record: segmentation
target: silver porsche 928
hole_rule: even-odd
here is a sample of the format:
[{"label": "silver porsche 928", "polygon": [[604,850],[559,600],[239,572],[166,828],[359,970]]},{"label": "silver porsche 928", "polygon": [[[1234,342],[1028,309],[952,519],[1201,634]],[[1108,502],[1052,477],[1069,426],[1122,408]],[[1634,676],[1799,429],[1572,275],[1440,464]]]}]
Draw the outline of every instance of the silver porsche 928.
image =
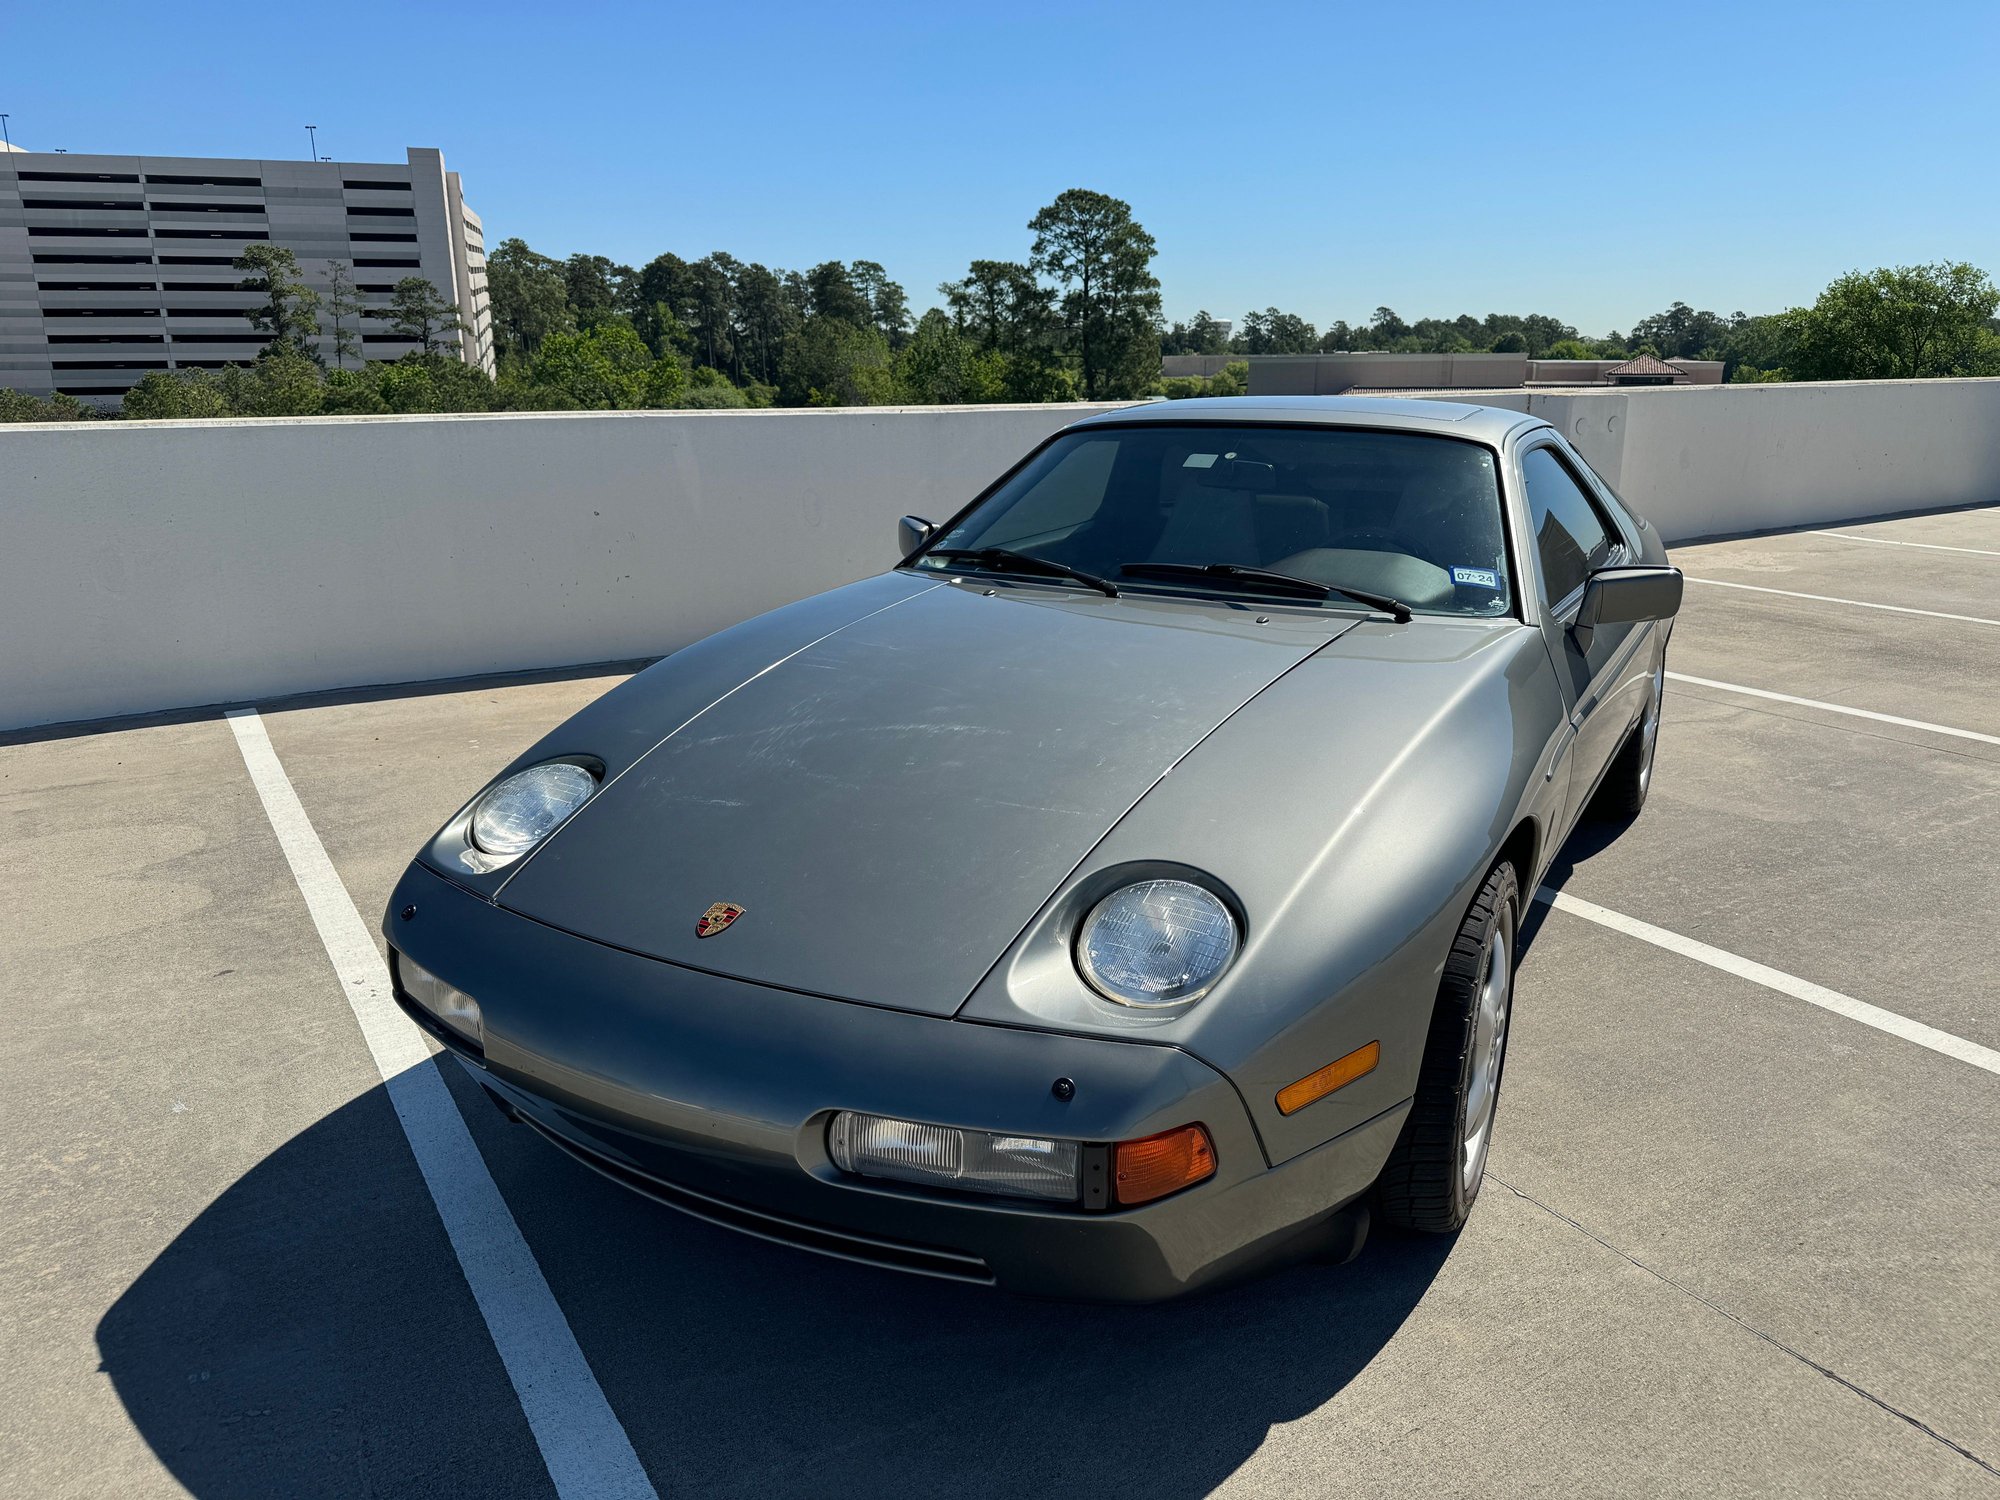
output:
[{"label": "silver porsche 928", "polygon": [[1455,1231],[1478,1197],[1503,1076],[1523,904],[1586,808],[1629,819],[1647,798],[1661,712],[1665,649],[1682,588],[1658,538],[1545,422],[1509,411],[1421,401],[1253,398],[1160,404],[1096,415],[1062,430],[942,526],[906,517],[891,571],[753,619],[661,660],[552,731],[446,823],[403,876],[384,918],[401,1004],[509,1113],[582,1162],[647,1196],[718,1224],[857,1262],[1037,1293],[1130,1301],[1160,1299],[1288,1258],[1353,1254],[1373,1217],[1411,1230]]}]

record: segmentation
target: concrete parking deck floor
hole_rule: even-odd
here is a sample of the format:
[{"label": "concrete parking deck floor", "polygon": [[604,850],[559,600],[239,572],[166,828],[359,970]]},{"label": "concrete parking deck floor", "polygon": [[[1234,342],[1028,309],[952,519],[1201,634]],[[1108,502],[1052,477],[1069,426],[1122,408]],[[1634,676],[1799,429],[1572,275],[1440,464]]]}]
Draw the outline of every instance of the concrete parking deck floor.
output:
[{"label": "concrete parking deck floor", "polygon": [[[1047,1305],[845,1265],[732,1235],[626,1195],[487,1109],[453,1064],[441,1073],[607,1404],[659,1495],[2000,1494],[2000,1076],[1572,911],[1540,909],[1526,950],[1504,1107],[1481,1206],[1454,1242],[1377,1238],[1352,1267],[1304,1268],[1175,1306],[1127,1311]],[[9,1229],[0,1268],[0,1491],[16,1496],[549,1495],[551,1476],[226,721],[189,717],[0,741],[0,1213]],[[1993,938],[2000,843],[2000,507],[1677,548],[1689,582],[1652,805],[1629,830],[1580,832],[1550,879],[1563,893],[1988,1048],[2000,1048]],[[603,675],[264,706],[263,724],[343,887],[370,925],[418,841],[523,743],[618,680]]]}]

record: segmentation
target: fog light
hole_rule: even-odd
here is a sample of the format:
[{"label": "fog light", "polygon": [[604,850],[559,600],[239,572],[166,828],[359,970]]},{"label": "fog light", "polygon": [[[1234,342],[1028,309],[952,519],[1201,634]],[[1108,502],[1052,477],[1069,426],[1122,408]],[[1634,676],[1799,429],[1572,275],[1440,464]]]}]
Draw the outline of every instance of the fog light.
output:
[{"label": "fog light", "polygon": [[445,1026],[483,1049],[483,1022],[479,1004],[473,997],[446,983],[398,952],[397,958],[397,975],[402,988],[409,998]]},{"label": "fog light", "polygon": [[1079,1196],[1079,1146],[1077,1142],[966,1130],[846,1111],[835,1114],[829,1129],[828,1148],[831,1159],[844,1171],[857,1175],[976,1192],[1054,1201],[1076,1201]]}]

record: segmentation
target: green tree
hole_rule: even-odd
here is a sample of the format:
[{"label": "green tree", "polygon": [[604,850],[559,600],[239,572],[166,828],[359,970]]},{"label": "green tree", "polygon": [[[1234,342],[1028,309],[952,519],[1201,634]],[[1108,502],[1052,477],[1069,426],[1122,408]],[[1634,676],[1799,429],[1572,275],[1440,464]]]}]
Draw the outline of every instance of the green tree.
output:
[{"label": "green tree", "polygon": [[502,242],[487,260],[488,291],[497,354],[503,359],[531,359],[548,335],[569,329],[573,322],[562,263],[532,251],[523,240],[514,237]]},{"label": "green tree", "polygon": [[687,287],[687,329],[695,355],[706,365],[718,369],[736,364],[733,336],[735,309],[735,275],[741,264],[722,252],[715,252],[689,267]]},{"label": "green tree", "polygon": [[386,314],[393,334],[419,345],[419,352],[428,355],[442,352],[452,344],[450,336],[461,331],[460,312],[456,303],[446,302],[432,282],[423,276],[409,276],[396,281]]},{"label": "green tree", "polygon": [[119,416],[132,420],[150,420],[220,418],[235,414],[219,381],[206,370],[186,370],[177,372],[152,371],[124,393]]},{"label": "green tree", "polygon": [[336,366],[344,370],[350,357],[358,364],[364,363],[363,348],[359,328],[363,303],[352,277],[352,270],[347,262],[335,260],[328,264],[328,289],[324,303],[331,321]]},{"label": "green tree", "polygon": [[493,407],[497,395],[494,382],[479,369],[454,356],[443,354],[420,354],[412,352],[391,363],[373,365],[378,389],[391,409],[401,412],[451,413],[485,411]]},{"label": "green tree", "polygon": [[1913,379],[2000,373],[2000,340],[1990,326],[2000,295],[1987,274],[1969,263],[1940,263],[1851,272],[1832,283],[1810,308],[1793,309],[1786,317],[1786,332],[1794,344],[1790,375],[1804,380]]},{"label": "green tree", "polygon": [[532,383],[559,390],[585,409],[628,409],[640,406],[647,396],[647,380],[655,361],[635,331],[621,323],[609,323],[588,332],[555,334],[546,340],[532,368]]},{"label": "green tree", "polygon": [[1576,338],[1566,338],[1557,341],[1549,346],[1541,357],[1559,360],[1583,360],[1595,357],[1589,347]]},{"label": "green tree", "polygon": [[680,409],[743,409],[751,404],[747,395],[721,372],[709,367],[697,367],[686,377],[679,395],[669,404]]},{"label": "green tree", "polygon": [[873,326],[874,307],[855,282],[849,268],[841,262],[829,261],[817,265],[805,274],[805,286],[808,297],[807,312],[813,318],[839,320],[858,328]]},{"label": "green tree", "polygon": [[366,370],[336,369],[328,373],[321,410],[324,415],[374,415],[386,413],[392,409],[382,395],[378,376]]},{"label": "green tree", "polygon": [[785,292],[783,277],[763,265],[754,263],[742,267],[736,281],[736,342],[743,370],[765,384],[775,380],[786,337],[797,327],[798,318]]},{"label": "green tree", "polygon": [[1318,344],[1318,352],[1329,353],[1347,352],[1366,346],[1357,342],[1357,331],[1343,320],[1338,320],[1326,329]]},{"label": "green tree", "polygon": [[904,288],[889,278],[884,267],[874,261],[856,260],[850,264],[850,278],[856,289],[869,305],[872,322],[883,334],[893,350],[900,349],[911,335],[911,317]]},{"label": "green tree", "polygon": [[1164,380],[1161,386],[1162,393],[1170,400],[1210,397],[1243,396],[1247,391],[1248,364],[1241,361],[1232,361],[1224,366],[1213,377],[1180,377]]},{"label": "green tree", "polygon": [[984,349],[1009,349],[1016,344],[1023,308],[1039,303],[1043,293],[1028,267],[1019,263],[991,260],[973,260],[964,280],[941,283],[938,289],[960,331]]},{"label": "green tree", "polygon": [[1516,353],[1526,355],[1529,351],[1529,344],[1525,333],[1519,330],[1513,330],[1500,334],[1491,345],[1491,353]]},{"label": "green tree", "polygon": [[1528,345],[1528,352],[1531,358],[1543,358],[1556,342],[1577,337],[1578,330],[1549,315],[1531,313],[1521,320],[1523,333]]},{"label": "green tree", "polygon": [[636,275],[631,268],[614,263],[604,256],[578,253],[569,257],[562,267],[567,300],[576,325],[587,331],[617,314],[624,284]]},{"label": "green tree", "polygon": [[1631,330],[1630,340],[1633,347],[1648,346],[1662,358],[1704,359],[1714,357],[1733,327],[1745,317],[1740,311],[1733,319],[1710,311],[1699,311],[1677,300],[1665,311],[1639,320]]},{"label": "green tree", "polygon": [[1744,317],[1730,331],[1718,352],[1725,362],[1725,379],[1734,382],[1791,379],[1788,368],[1797,360],[1797,343],[1793,321],[1786,314]]},{"label": "green tree", "polygon": [[326,375],[318,362],[289,341],[279,341],[264,349],[240,381],[223,383],[237,414],[255,416],[301,416],[318,414],[322,409]]},{"label": "green tree", "polygon": [[273,342],[287,344],[316,360],[320,329],[317,316],[320,295],[302,281],[296,254],[288,248],[267,243],[250,244],[233,264],[243,275],[236,289],[256,293],[263,301],[244,313],[256,331],[267,335]]},{"label": "green tree", "polygon": [[1176,323],[1162,338],[1162,354],[1192,354],[1213,355],[1228,352],[1228,342],[1224,335],[1223,326],[1204,309],[1189,323]]},{"label": "green tree", "polygon": [[982,351],[959,331],[947,313],[933,308],[924,314],[904,348],[896,354],[895,373],[907,399],[918,404],[959,404],[995,401],[1004,393],[1004,357],[994,351]]},{"label": "green tree", "polygon": [[1412,330],[1391,308],[1383,305],[1376,308],[1367,327],[1368,343],[1356,347],[1385,349],[1390,347],[1398,340],[1411,334]]},{"label": "green tree", "polygon": [[691,353],[693,345],[686,332],[689,310],[695,300],[693,266],[675,254],[666,253],[655,258],[639,271],[636,280],[637,309],[634,320],[637,331],[654,353],[663,354],[673,349]]},{"label": "green tree", "polygon": [[1270,307],[1261,312],[1251,311],[1243,319],[1243,352],[1250,354],[1300,354],[1313,352],[1319,335],[1313,325],[1297,315]]},{"label": "green tree", "polygon": [[745,393],[739,388],[725,381],[719,385],[691,386],[671,405],[681,409],[706,409],[711,410],[748,408],[750,403]]},{"label": "green tree", "polygon": [[680,405],[689,388],[689,373],[684,360],[674,351],[653,361],[643,374],[640,401],[645,407],[674,407]]},{"label": "green tree", "polygon": [[1056,308],[1056,291],[1039,283],[1028,266],[1008,261],[974,260],[963,281],[942,283],[939,289],[959,330],[983,352],[1000,354],[1001,396],[1016,402],[1041,402],[1074,399],[1077,389],[1075,376],[1063,363],[1063,332]]},{"label": "green tree", "polygon": [[59,422],[94,420],[99,414],[74,397],[57,393],[43,399],[12,389],[0,388],[0,423]]},{"label": "green tree", "polygon": [[1063,318],[1088,400],[1139,395],[1155,381],[1159,369],[1160,285],[1150,268],[1156,249],[1154,239],[1133,219],[1129,204],[1105,194],[1071,188],[1037,213],[1027,226],[1035,233],[1030,263],[1061,290]]},{"label": "green tree", "polygon": [[787,404],[847,406],[891,404],[898,396],[887,340],[877,328],[831,317],[811,317],[788,343],[781,365],[781,389]]}]

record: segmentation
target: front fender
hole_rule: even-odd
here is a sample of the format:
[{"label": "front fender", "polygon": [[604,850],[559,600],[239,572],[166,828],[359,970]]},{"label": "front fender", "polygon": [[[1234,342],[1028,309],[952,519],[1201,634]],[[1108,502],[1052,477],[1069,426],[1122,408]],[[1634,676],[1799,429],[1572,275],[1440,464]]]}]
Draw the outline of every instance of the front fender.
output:
[{"label": "front fender", "polygon": [[[1567,713],[1538,632],[1514,622],[1425,620],[1405,626],[1372,623],[1350,632],[1273,684],[1193,750],[1098,844],[959,1012],[967,1017],[1175,1044],[1223,1071],[1241,1091],[1272,1163],[1286,1160],[1399,1104],[1413,1093],[1435,996],[1452,938],[1485,873],[1523,817],[1547,829],[1559,819],[1563,780],[1546,776]],[[1109,1004],[1083,984],[1070,957],[1075,930],[1096,898],[1128,877],[1199,870],[1236,902],[1244,920],[1244,946],[1234,966],[1206,999],[1184,1013],[1162,1017]],[[1373,1040],[1383,1048],[1376,1071],[1289,1117],[1276,1109],[1277,1090]]]}]

